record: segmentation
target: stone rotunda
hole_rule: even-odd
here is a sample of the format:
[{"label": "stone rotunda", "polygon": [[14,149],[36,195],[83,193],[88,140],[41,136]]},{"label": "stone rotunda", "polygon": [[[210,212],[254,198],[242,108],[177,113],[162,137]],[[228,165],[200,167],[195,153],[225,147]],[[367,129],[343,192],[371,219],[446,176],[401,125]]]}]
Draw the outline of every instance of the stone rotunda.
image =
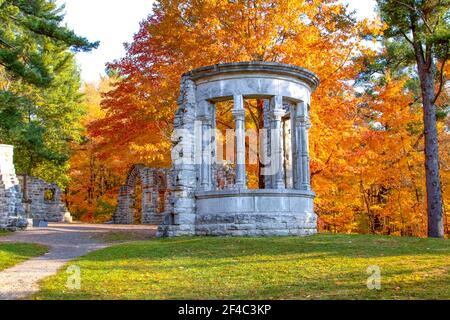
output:
[{"label": "stone rotunda", "polygon": [[[172,155],[172,167],[169,173],[168,210],[158,228],[158,236],[206,235],[221,236],[264,236],[311,235],[317,232],[317,217],[314,211],[313,201],[315,196],[310,184],[310,163],[308,143],[308,131],[310,127],[310,96],[320,83],[315,74],[303,68],[284,64],[264,62],[236,62],[204,67],[188,72],[182,76],[178,111],[175,113]],[[254,140],[247,124],[246,102],[252,99],[264,102],[264,125],[258,129],[259,142]],[[231,147],[231,156],[224,160],[222,144],[225,140],[218,129],[218,106],[225,101],[231,106],[234,123],[228,123],[233,128],[233,136],[227,134],[226,143],[227,155]],[[250,161],[255,158],[251,151],[251,146],[259,150],[258,158],[262,182],[259,189],[249,189],[247,168]]]}]

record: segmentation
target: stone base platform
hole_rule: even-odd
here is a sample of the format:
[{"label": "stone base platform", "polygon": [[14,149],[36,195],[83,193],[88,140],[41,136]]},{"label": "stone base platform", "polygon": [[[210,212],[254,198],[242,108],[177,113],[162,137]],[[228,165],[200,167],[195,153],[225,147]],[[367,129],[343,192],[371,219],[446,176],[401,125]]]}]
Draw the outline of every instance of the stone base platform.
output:
[{"label": "stone base platform", "polygon": [[195,226],[173,225],[160,227],[159,236],[166,236],[194,235],[202,236],[305,236],[317,233],[317,216],[314,212],[313,207],[314,193],[309,191],[289,190],[256,190],[239,189],[233,190],[202,192],[196,192],[196,211]]}]

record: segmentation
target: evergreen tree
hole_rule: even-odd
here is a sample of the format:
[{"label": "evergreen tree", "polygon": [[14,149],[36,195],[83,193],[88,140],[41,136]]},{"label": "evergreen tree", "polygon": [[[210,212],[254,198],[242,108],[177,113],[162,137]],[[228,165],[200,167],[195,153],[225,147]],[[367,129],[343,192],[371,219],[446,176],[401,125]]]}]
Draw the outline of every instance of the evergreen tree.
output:
[{"label": "evergreen tree", "polygon": [[61,25],[63,7],[57,7],[54,1],[46,0],[21,1],[17,0],[0,0],[0,143],[13,144],[16,148],[15,164],[18,171],[43,178],[64,185],[66,181],[67,162],[70,156],[70,142],[80,140],[82,132],[80,121],[83,110],[80,100],[80,78],[74,55],[77,50],[88,51],[97,47],[99,43],[91,43],[86,39],[78,36],[66,27]]},{"label": "evergreen tree", "polygon": [[52,41],[55,45],[75,51],[88,51],[98,46],[98,42],[91,43],[85,38],[78,36],[71,30],[66,27],[61,25],[64,15],[61,13],[65,6],[58,7],[53,0],[0,0],[0,64],[12,75],[35,85],[42,86],[48,86],[52,79],[49,73],[49,66],[43,60],[42,54],[44,49],[43,42],[48,41]]},{"label": "evergreen tree", "polygon": [[441,184],[439,172],[439,161],[438,132],[436,122],[437,109],[435,103],[442,92],[445,82],[445,65],[449,57],[450,35],[450,1],[446,0],[377,0],[382,19],[387,25],[385,36],[391,40],[390,48],[391,58],[397,61],[396,66],[404,68],[411,65],[416,65],[417,78],[419,82],[423,111],[425,146],[425,158],[428,220],[428,236],[433,237],[444,237]]}]

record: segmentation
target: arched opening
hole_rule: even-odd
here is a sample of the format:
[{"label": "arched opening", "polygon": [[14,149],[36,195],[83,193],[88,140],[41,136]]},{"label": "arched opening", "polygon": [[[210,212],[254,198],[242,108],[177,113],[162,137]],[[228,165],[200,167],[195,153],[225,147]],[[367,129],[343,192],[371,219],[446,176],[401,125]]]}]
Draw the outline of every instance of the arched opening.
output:
[{"label": "arched opening", "polygon": [[163,173],[158,173],[156,186],[158,191],[157,207],[155,209],[155,213],[159,214],[161,215],[165,213],[167,208],[166,207],[167,193],[168,195],[167,183],[166,179]]},{"label": "arched opening", "polygon": [[170,171],[166,169],[162,169],[148,168],[143,165],[134,165],[130,170],[127,177],[125,185],[120,188],[118,205],[115,211],[114,218],[114,222],[118,224],[152,224],[159,225],[166,219],[171,212],[172,205],[171,196]]},{"label": "arched opening", "polygon": [[133,199],[132,203],[133,207],[132,209],[133,215],[133,220],[134,224],[142,224],[143,208],[143,193],[142,180],[139,174],[136,176],[133,192]]},{"label": "arched opening", "polygon": [[158,212],[159,214],[163,214],[165,211],[165,203],[166,191],[162,190],[159,190],[159,195],[158,199],[159,203]]},{"label": "arched opening", "polygon": [[47,202],[51,202],[55,201],[55,198],[56,190],[52,188],[46,188],[44,192],[44,201]]},{"label": "arched opening", "polygon": [[126,183],[125,194],[122,195],[123,199],[119,199],[119,209],[123,207],[123,203],[128,203],[125,207],[125,212],[123,212],[125,219],[128,224],[143,224],[143,200],[145,200],[143,197],[143,180],[142,174],[144,167],[143,165],[134,165],[130,170],[127,177]]}]

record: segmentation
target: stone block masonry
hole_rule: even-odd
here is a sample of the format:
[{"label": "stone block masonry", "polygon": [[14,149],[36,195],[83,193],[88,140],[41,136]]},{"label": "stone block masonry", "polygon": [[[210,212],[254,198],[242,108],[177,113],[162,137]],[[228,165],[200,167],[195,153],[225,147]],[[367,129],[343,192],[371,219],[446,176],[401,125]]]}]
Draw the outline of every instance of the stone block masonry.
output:
[{"label": "stone block masonry", "polygon": [[23,199],[24,207],[27,217],[38,220],[49,222],[71,222],[71,216],[65,204],[62,200],[62,193],[60,188],[54,183],[49,183],[41,179],[25,175],[17,175],[23,192]]},{"label": "stone block masonry", "polygon": [[13,146],[7,145],[0,145],[0,229],[15,231],[16,230],[25,229],[28,224],[22,203],[22,192],[15,170],[13,162]]},{"label": "stone block masonry", "polygon": [[[174,132],[172,138],[172,168],[163,172],[164,182],[159,184],[155,179],[160,169],[152,169],[139,165],[132,167],[126,184],[120,189],[119,204],[114,219],[114,223],[133,223],[135,205],[133,192],[137,175],[143,182],[143,192],[151,194],[158,190],[159,197],[143,195],[143,208],[142,223],[154,223],[158,225],[158,236],[167,237],[200,235],[205,236],[302,236],[317,233],[317,216],[314,212],[314,193],[311,189],[309,146],[310,112],[311,94],[321,82],[315,74],[303,68],[284,64],[256,61],[219,64],[192,70],[181,77],[180,97],[174,119]],[[223,147],[217,144],[223,140],[217,130],[217,109],[222,101],[230,104],[228,116],[234,119],[233,133],[226,140],[228,153],[229,142],[233,160],[223,159]],[[263,119],[263,128],[258,127],[259,132],[247,132],[247,101],[255,99],[264,102]],[[247,165],[252,165],[255,158],[259,160],[259,189],[249,189]],[[262,136],[261,143],[252,141],[252,147],[262,146],[255,157],[246,138]],[[157,210],[162,199],[165,210]]]},{"label": "stone block masonry", "polygon": [[[118,205],[115,211],[113,219],[114,223],[119,224],[134,224],[137,214],[141,217],[141,224],[161,224],[167,215],[167,219],[172,209],[172,191],[169,187],[172,183],[171,171],[168,169],[162,169],[148,168],[143,165],[140,164],[132,166],[128,174],[125,184],[120,188],[118,201]],[[141,204],[139,205],[136,202],[140,196],[136,194],[136,185],[141,184]],[[135,212],[139,206],[142,211],[140,212]]]}]

